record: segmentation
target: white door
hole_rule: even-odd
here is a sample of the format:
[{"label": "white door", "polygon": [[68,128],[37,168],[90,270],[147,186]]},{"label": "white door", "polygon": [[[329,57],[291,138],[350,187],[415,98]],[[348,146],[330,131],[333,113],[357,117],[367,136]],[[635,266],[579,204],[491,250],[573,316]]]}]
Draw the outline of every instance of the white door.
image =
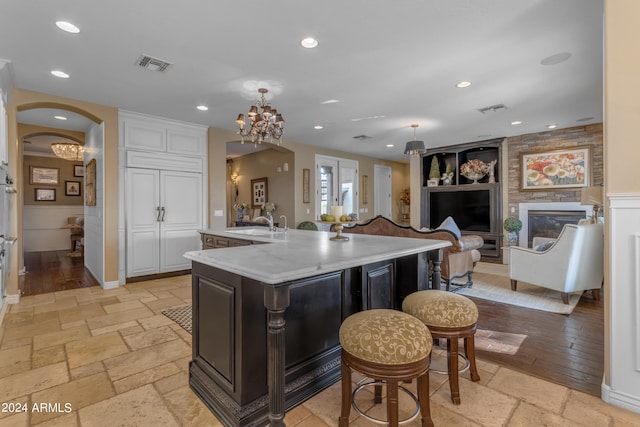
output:
[{"label": "white door", "polygon": [[184,270],[191,268],[191,261],[182,257],[185,252],[200,249],[200,237],[197,230],[202,228],[202,175],[197,173],[169,171],[160,171],[160,200],[161,204],[160,221],[160,272]]},{"label": "white door", "polygon": [[339,200],[339,172],[337,159],[319,156],[316,156],[316,187],[317,191],[316,200],[316,215],[319,219],[320,214],[327,214],[331,213],[331,206],[340,205]]},{"label": "white door", "polygon": [[149,169],[126,168],[126,173],[127,239],[127,277],[158,273],[159,269],[161,204],[160,199],[160,171]]},{"label": "white door", "polygon": [[349,160],[340,160],[339,162],[340,196],[341,199],[340,203],[343,207],[343,214],[358,213],[358,201],[359,197],[358,184],[358,162]]},{"label": "white door", "polygon": [[390,167],[379,165],[374,165],[374,216],[381,215],[389,219],[392,219],[392,200],[391,171]]}]

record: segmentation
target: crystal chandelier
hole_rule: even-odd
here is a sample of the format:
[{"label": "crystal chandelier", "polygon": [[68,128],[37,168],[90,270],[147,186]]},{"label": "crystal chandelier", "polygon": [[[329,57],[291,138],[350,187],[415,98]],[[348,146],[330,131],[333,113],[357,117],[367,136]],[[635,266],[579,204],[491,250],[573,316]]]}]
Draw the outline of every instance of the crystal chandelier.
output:
[{"label": "crystal chandelier", "polygon": [[412,124],[411,126],[414,130],[414,140],[407,142],[405,147],[404,154],[407,155],[412,155],[418,157],[422,154],[426,152],[425,146],[423,141],[416,140],[416,128],[420,125],[416,124]]},{"label": "crystal chandelier", "polygon": [[[246,138],[250,138],[253,143],[257,145],[266,142],[274,143],[275,139],[280,146],[284,127],[284,120],[281,114],[279,113],[266,102],[265,95],[269,90],[265,88],[259,88],[258,91],[261,95],[256,105],[252,105],[247,115],[250,121],[250,129],[245,129],[245,114],[239,114],[236,122],[239,126],[238,134],[241,136],[241,142],[244,143]],[[262,110],[260,113],[259,108]]]},{"label": "crystal chandelier", "polygon": [[77,143],[60,142],[58,143],[53,143],[51,146],[53,153],[58,157],[66,160],[75,161],[84,161],[84,146]]}]

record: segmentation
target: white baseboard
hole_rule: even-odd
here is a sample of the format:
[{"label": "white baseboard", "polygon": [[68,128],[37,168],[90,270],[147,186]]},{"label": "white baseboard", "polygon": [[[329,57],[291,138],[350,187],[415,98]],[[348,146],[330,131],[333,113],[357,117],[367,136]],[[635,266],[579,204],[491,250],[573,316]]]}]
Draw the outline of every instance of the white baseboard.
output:
[{"label": "white baseboard", "polygon": [[6,295],[5,302],[8,304],[15,304],[19,303],[20,299],[20,295],[19,293],[17,294],[10,294]]},{"label": "white baseboard", "polygon": [[619,392],[610,388],[609,386],[603,383],[601,386],[601,396],[602,400],[612,405],[626,409],[636,413],[640,413],[640,400],[638,397]]},{"label": "white baseboard", "polygon": [[117,279],[116,281],[104,282],[106,283],[102,284],[102,287],[104,290],[115,289],[119,287],[119,282]]}]

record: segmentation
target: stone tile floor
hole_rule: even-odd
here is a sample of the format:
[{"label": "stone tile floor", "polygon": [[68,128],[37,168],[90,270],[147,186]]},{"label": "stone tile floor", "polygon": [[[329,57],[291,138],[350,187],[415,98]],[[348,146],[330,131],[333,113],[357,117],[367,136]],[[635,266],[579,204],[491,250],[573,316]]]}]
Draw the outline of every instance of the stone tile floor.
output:
[{"label": "stone tile floor", "polygon": [[[9,306],[0,331],[0,426],[222,426],[188,387],[188,365],[191,355],[191,335],[161,313],[165,308],[190,303],[190,275],[129,284],[114,290],[105,291],[98,287],[71,290],[22,298],[19,304]],[[446,376],[431,373],[431,406],[434,424],[445,426],[640,426],[640,415],[607,404],[595,397],[479,360],[481,381],[473,384],[464,373],[460,381],[462,404],[458,406],[451,404]],[[288,426],[336,426],[340,403],[340,385],[336,384],[288,413],[285,420]],[[384,407],[370,404],[367,390],[357,397],[368,414],[384,418]],[[376,425],[351,412],[352,426]],[[402,413],[410,413],[409,400],[402,398]],[[434,363],[443,356],[441,349],[434,352]],[[417,420],[408,425],[420,425]]]}]

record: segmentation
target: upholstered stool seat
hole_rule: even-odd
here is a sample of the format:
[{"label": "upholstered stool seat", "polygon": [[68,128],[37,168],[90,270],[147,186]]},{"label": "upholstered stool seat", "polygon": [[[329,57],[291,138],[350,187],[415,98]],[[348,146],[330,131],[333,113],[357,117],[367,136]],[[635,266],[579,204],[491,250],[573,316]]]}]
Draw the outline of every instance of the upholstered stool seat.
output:
[{"label": "upholstered stool seat", "polygon": [[450,292],[439,290],[426,290],[413,293],[404,299],[402,306],[404,312],[416,317],[428,327],[434,339],[442,338],[447,340],[447,366],[452,400],[453,404],[460,404],[460,398],[458,378],[458,342],[459,338],[464,338],[464,350],[468,364],[464,369],[469,368],[472,381],[479,381],[475,358],[475,345],[474,338],[478,316],[478,311],[476,306],[469,298]]},{"label": "upholstered stool seat", "polygon": [[348,426],[352,399],[351,369],[355,370],[372,379],[385,382],[387,389],[387,424],[394,427],[399,425],[398,406],[398,383],[416,378],[418,391],[419,411],[422,417],[422,427],[434,426],[430,415],[429,394],[429,362],[433,339],[424,323],[414,317],[400,311],[384,309],[376,309],[359,312],[350,316],[342,323],[339,333],[339,337],[342,348],[342,404],[339,427]]}]

